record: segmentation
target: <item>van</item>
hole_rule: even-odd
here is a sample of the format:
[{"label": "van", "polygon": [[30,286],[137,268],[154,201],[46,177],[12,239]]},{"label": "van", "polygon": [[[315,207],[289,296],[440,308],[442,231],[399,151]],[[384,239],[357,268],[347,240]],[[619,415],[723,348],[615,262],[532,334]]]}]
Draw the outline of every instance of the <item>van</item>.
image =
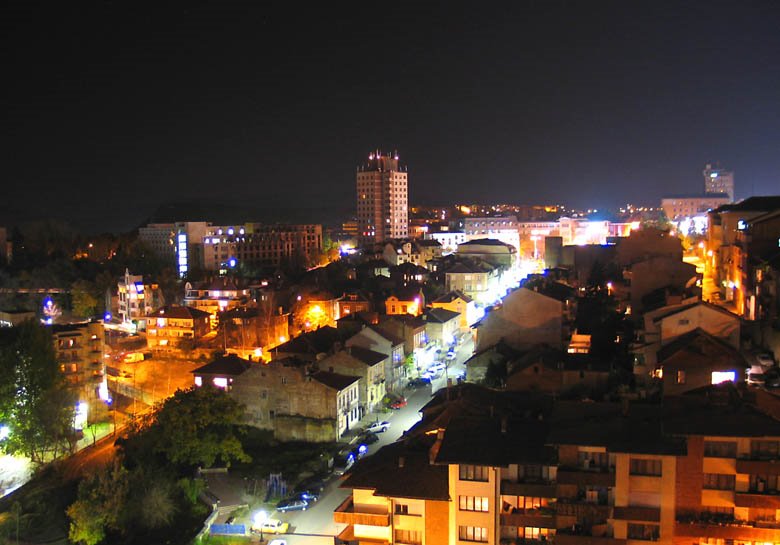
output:
[{"label": "van", "polygon": [[126,363],[134,363],[144,361],[144,354],[139,352],[129,353],[124,355],[123,362]]}]

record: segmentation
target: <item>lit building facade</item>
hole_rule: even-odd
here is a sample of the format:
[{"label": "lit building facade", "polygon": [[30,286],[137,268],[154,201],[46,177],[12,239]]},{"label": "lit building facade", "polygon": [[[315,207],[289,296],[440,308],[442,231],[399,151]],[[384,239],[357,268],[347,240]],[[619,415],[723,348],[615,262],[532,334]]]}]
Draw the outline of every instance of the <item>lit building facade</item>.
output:
[{"label": "lit building facade", "polygon": [[118,307],[117,317],[124,324],[133,324],[133,328],[145,329],[146,316],[164,304],[162,293],[157,284],[145,283],[142,275],[131,275],[127,269],[118,282]]},{"label": "lit building facade", "polygon": [[193,308],[172,305],[161,308],[147,317],[147,344],[150,349],[160,351],[173,351],[185,348],[194,348],[196,341],[206,335],[211,330],[209,313]]},{"label": "lit building facade", "polygon": [[707,193],[719,193],[728,195],[728,202],[734,202],[735,194],[735,189],[734,172],[722,168],[717,164],[706,164],[702,172],[704,180],[704,191]]},{"label": "lit building facade", "polygon": [[379,150],[369,155],[368,162],[358,168],[356,177],[357,197],[358,237],[361,243],[368,244],[393,239],[408,238],[408,174],[405,168],[399,167],[399,155],[382,154]]},{"label": "lit building facade", "polygon": [[720,206],[731,202],[730,197],[723,193],[705,193],[698,195],[676,195],[663,197],[661,201],[661,207],[669,220],[673,220],[698,216],[705,214],[710,210],[714,210]]},{"label": "lit building facade", "polygon": [[80,431],[87,423],[92,423],[104,419],[108,413],[107,403],[109,396],[105,373],[104,350],[105,344],[104,325],[98,322],[52,326],[52,335],[57,361],[69,387],[73,390],[77,397],[75,428]]}]

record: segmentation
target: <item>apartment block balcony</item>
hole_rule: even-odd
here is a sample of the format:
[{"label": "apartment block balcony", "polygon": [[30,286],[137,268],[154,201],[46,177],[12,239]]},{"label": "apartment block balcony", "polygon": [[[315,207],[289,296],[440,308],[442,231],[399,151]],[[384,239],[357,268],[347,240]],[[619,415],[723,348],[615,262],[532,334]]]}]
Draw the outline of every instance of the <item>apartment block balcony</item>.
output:
[{"label": "apartment block balcony", "polygon": [[600,522],[612,518],[612,507],[605,502],[590,502],[583,500],[564,498],[559,498],[555,505],[556,513],[558,516],[573,517],[578,521],[587,520]]},{"label": "apartment block balcony", "polygon": [[592,467],[588,468],[574,467],[561,467],[557,473],[557,484],[564,484],[585,486],[589,486],[615,487],[615,477],[614,468],[604,467]]},{"label": "apartment block balcony", "polygon": [[780,523],[767,521],[744,521],[713,517],[706,519],[695,519],[678,517],[674,531],[676,537],[707,538],[746,541],[771,542],[772,543],[780,541]]},{"label": "apartment block balcony", "polygon": [[753,491],[735,493],[735,507],[759,508],[772,509],[780,509],[780,492],[776,490],[762,491],[753,490]]},{"label": "apartment block balcony", "polygon": [[549,508],[543,508],[539,509],[514,509],[510,512],[500,513],[500,521],[502,526],[526,527],[549,528],[555,528],[555,513],[553,509]]},{"label": "apartment block balcony", "polygon": [[536,482],[515,482],[507,480],[501,480],[501,494],[513,496],[525,496],[551,498],[555,498],[557,495],[556,485],[552,483],[540,481]]},{"label": "apartment block balcony", "polygon": [[660,522],[660,508],[650,507],[637,507],[627,506],[621,507],[615,506],[613,509],[613,519],[652,522]]},{"label": "apartment block balcony", "polygon": [[780,475],[780,459],[761,458],[756,456],[749,459],[737,459],[736,464],[736,473],[759,475]]},{"label": "apartment block balcony", "polygon": [[568,528],[558,529],[555,538],[556,545],[626,545],[627,539],[619,539],[612,537],[611,529],[605,525],[595,525],[589,529],[576,526],[572,528]]},{"label": "apartment block balcony", "polygon": [[379,506],[362,506],[358,508],[354,505],[354,501],[351,495],[339,505],[334,512],[334,522],[352,525],[356,525],[379,526],[386,527],[390,526],[391,514],[386,510]]}]

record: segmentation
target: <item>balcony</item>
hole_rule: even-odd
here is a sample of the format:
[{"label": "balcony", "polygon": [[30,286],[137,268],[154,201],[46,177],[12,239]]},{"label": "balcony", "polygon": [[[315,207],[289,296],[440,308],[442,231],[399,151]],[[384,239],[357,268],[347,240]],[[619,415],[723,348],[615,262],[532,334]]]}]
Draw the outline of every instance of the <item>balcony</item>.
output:
[{"label": "balcony", "polygon": [[542,482],[514,482],[506,480],[501,480],[501,494],[513,496],[525,496],[549,498],[555,498],[557,493],[555,484]]},{"label": "balcony", "polygon": [[772,509],[780,509],[780,493],[775,489],[770,491],[760,492],[756,491],[740,492],[735,492],[735,507],[759,508]]},{"label": "balcony", "polygon": [[761,459],[757,456],[751,459],[738,459],[736,462],[736,473],[751,474],[780,475],[780,460],[776,459]]},{"label": "balcony", "polygon": [[573,529],[559,529],[556,534],[555,539],[556,545],[626,545],[627,539],[618,539],[611,536],[611,530],[605,525],[597,525],[588,530],[583,528],[577,527]]},{"label": "balcony", "polygon": [[349,496],[339,505],[334,512],[334,522],[352,525],[362,525],[386,527],[390,526],[391,515],[385,509],[380,506],[363,506],[356,509],[352,496]]},{"label": "balcony", "polygon": [[613,469],[604,467],[587,468],[581,468],[569,467],[567,468],[560,468],[557,473],[557,484],[563,484],[585,486],[589,485],[594,486],[611,487],[615,487],[615,474]]},{"label": "balcony", "polygon": [[690,520],[678,519],[674,526],[675,537],[708,538],[725,539],[745,541],[776,542],[780,541],[780,524],[774,522],[723,520]]},{"label": "balcony", "polygon": [[525,527],[552,528],[556,528],[554,513],[553,509],[548,508],[544,509],[516,509],[508,513],[500,513],[501,526]]},{"label": "balcony", "polygon": [[613,507],[613,519],[652,522],[660,522],[660,508],[646,507],[633,507],[629,506],[621,507]]},{"label": "balcony", "polygon": [[559,498],[555,505],[556,513],[559,517],[562,516],[574,517],[577,521],[587,520],[599,522],[604,522],[612,516],[612,507],[605,503],[595,503],[563,498]]}]

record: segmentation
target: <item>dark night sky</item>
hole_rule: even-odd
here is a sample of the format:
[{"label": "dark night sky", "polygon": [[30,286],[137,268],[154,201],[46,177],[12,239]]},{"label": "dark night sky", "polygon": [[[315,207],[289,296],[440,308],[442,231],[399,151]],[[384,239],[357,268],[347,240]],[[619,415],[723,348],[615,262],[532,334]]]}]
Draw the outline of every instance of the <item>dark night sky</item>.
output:
[{"label": "dark night sky", "polygon": [[777,163],[780,138],[780,10],[777,2],[599,2],[539,0],[503,4],[407,2],[349,4],[329,1],[313,8],[304,3],[282,2],[166,4],[129,2],[6,3],[0,16],[2,39],[2,160],[5,204],[33,215],[52,214],[95,229],[127,229],[165,201],[207,199],[269,208],[353,206],[355,166],[375,147],[398,150],[409,169],[411,201],[433,205],[461,201],[537,203],[557,202],[580,207],[614,206],[627,202],[655,204],[663,193],[700,191],[702,164],[716,159],[737,171],[737,197],[780,192]]}]

